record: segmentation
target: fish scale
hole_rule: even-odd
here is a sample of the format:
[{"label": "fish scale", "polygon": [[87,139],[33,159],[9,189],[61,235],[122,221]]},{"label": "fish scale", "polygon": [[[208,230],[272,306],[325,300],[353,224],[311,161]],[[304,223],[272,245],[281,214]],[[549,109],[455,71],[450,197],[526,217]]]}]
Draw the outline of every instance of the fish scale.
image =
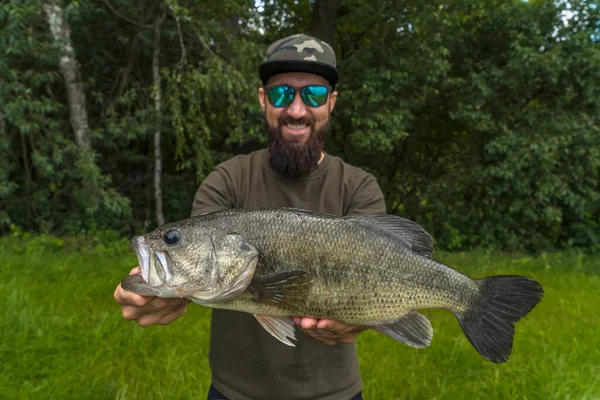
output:
[{"label": "fish scale", "polygon": [[[365,228],[357,229],[348,219],[344,225],[339,220],[331,219],[324,223],[317,218],[281,219],[275,211],[274,216],[261,216],[273,222],[264,230],[264,223],[249,222],[240,226],[232,225],[254,245],[262,255],[256,274],[264,274],[272,271],[302,269],[308,271],[314,283],[311,287],[306,304],[291,309],[283,308],[278,313],[285,315],[291,312],[301,315],[325,315],[351,323],[395,318],[417,308],[442,307],[453,307],[462,309],[461,304],[479,288],[470,278],[448,268],[422,268],[423,259],[435,266],[435,262],[423,256],[416,255],[397,245],[392,236]],[[232,303],[218,306],[222,308],[262,311],[260,305],[248,298],[242,303]],[[446,290],[440,290],[440,285],[429,291],[429,282],[441,276]],[[374,235],[381,235],[378,240],[368,241]],[[466,287],[460,291],[455,290],[460,283]],[[369,242],[368,248],[355,244]],[[335,299],[330,298],[332,293],[336,294]]]}]

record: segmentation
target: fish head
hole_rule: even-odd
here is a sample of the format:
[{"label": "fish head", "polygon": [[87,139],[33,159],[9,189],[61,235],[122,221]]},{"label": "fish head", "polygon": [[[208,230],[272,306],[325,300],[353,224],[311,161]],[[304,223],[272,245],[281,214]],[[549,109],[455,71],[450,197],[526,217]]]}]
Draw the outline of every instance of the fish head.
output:
[{"label": "fish head", "polygon": [[196,223],[174,223],[160,227],[145,235],[133,237],[131,242],[137,256],[141,272],[126,278],[121,285],[124,289],[148,296],[193,298],[197,302],[213,303],[229,300],[244,291],[252,279],[258,259],[258,250],[246,241],[244,237],[234,232],[223,231]]}]

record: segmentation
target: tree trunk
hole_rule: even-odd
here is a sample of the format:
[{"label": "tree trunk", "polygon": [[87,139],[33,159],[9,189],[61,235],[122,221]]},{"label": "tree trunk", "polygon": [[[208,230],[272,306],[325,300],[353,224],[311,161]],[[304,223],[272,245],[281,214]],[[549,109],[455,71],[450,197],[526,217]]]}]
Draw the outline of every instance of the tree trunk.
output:
[{"label": "tree trunk", "polygon": [[334,36],[336,27],[338,6],[339,4],[339,0],[317,0],[313,6],[313,15],[311,25],[311,35],[325,41],[333,47]]},{"label": "tree trunk", "polygon": [[6,131],[6,126],[4,117],[3,112],[3,108],[1,104],[0,105],[0,137],[3,141],[5,139]]},{"label": "tree trunk", "polygon": [[159,226],[165,223],[162,204],[161,175],[162,169],[161,146],[161,96],[160,73],[160,24],[156,24],[153,30],[153,58],[152,62],[155,108],[157,115],[158,125],[154,137],[154,187],[155,209],[156,222]]},{"label": "tree trunk", "polygon": [[31,185],[32,177],[29,160],[27,146],[26,142],[25,135],[21,130],[20,134],[23,165],[25,172],[25,189],[28,193]]},{"label": "tree trunk", "polygon": [[89,127],[86,106],[86,100],[78,62],[77,62],[71,42],[69,27],[67,22],[64,18],[64,11],[60,4],[60,0],[45,0],[43,7],[48,17],[48,21],[52,35],[55,41],[59,46],[61,51],[59,62],[60,69],[65,81],[68,98],[71,124],[78,146],[87,148],[90,147]]}]

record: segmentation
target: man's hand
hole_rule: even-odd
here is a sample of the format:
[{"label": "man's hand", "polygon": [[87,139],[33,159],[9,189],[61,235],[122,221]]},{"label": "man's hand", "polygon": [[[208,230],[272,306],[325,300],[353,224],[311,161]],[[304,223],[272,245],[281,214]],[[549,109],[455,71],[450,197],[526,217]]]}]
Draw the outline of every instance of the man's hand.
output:
[{"label": "man's hand", "polygon": [[[186,312],[189,300],[182,298],[165,298],[144,296],[122,289],[120,283],[114,293],[114,297],[117,303],[121,305],[123,318],[130,320],[135,320],[139,325],[144,327],[154,325],[167,325]],[[130,275],[140,272],[139,266],[131,270]]]},{"label": "man's hand", "polygon": [[338,343],[343,343],[348,344],[353,343],[360,332],[369,329],[367,326],[346,324],[336,320],[328,319],[320,319],[309,317],[292,317],[295,324],[306,334],[313,339],[328,345],[334,345]]}]

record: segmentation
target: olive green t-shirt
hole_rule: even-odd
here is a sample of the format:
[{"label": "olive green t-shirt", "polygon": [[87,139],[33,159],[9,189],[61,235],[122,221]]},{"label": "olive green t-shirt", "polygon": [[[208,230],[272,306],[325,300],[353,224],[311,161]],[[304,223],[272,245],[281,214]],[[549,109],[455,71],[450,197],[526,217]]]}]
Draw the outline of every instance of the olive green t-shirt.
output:
[{"label": "olive green t-shirt", "polygon": [[[282,344],[263,329],[252,315],[241,312],[214,309],[212,313],[211,337],[209,358],[214,386],[231,400],[348,400],[362,389],[355,344],[340,344],[328,346],[310,339],[297,328],[295,348]],[[233,208],[295,207],[313,211],[335,214],[339,216],[352,215],[380,214],[386,212],[384,197],[373,175],[346,163],[339,158],[326,154],[319,167],[308,176],[300,179],[287,179],[278,174],[269,166],[267,150],[260,150],[247,155],[237,156],[217,166],[202,183],[197,192],[193,204],[192,215]]]}]

